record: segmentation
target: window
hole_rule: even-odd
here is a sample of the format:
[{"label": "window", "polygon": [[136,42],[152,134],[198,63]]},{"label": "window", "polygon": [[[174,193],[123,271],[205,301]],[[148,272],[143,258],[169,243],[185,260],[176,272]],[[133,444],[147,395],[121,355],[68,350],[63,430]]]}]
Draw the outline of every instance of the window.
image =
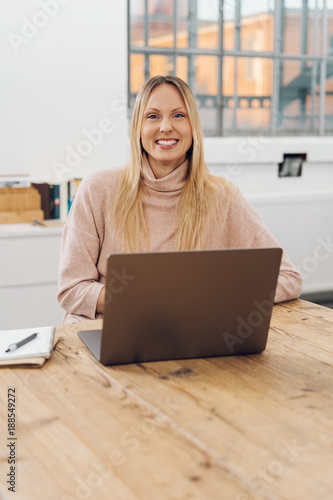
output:
[{"label": "window", "polygon": [[333,55],[332,50],[333,28],[333,0],[220,0],[129,0],[129,103],[132,108],[137,91],[149,77],[159,74],[173,74],[181,77],[189,84],[196,97],[205,135],[216,136],[236,135],[240,133],[253,135],[267,128],[276,135],[323,135],[333,133]]}]

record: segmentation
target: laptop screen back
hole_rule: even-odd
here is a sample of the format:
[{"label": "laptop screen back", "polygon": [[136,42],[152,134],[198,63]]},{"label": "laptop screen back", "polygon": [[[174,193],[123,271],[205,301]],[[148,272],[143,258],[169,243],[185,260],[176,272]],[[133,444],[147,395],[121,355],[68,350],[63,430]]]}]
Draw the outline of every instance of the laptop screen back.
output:
[{"label": "laptop screen back", "polygon": [[260,248],[256,249],[245,249],[129,254],[113,254],[108,259],[107,279],[103,329],[99,360],[104,364],[115,364],[159,360],[256,353],[265,349],[282,252],[281,248]]}]

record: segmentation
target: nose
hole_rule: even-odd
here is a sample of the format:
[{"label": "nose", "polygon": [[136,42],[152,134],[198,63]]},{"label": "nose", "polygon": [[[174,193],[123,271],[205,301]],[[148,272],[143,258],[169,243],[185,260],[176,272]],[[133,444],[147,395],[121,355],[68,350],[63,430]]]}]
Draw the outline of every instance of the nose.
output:
[{"label": "nose", "polygon": [[166,133],[167,133],[173,130],[172,124],[169,118],[167,117],[163,117],[161,123],[160,127],[160,131]]}]

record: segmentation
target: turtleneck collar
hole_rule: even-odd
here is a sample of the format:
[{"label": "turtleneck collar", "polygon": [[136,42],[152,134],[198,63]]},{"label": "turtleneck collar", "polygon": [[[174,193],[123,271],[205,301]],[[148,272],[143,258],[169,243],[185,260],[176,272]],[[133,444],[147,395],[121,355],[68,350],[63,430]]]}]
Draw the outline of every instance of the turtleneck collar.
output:
[{"label": "turtleneck collar", "polygon": [[146,156],[144,154],[142,162],[142,172],[144,183],[148,188],[156,191],[165,192],[172,192],[180,190],[184,187],[188,172],[188,161],[187,159],[180,165],[171,172],[162,178],[156,179]]}]

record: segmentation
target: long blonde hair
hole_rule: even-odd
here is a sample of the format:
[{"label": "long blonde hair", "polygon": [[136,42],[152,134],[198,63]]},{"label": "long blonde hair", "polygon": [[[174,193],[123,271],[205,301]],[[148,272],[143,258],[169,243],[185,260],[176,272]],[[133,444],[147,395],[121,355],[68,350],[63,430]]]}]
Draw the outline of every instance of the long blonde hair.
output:
[{"label": "long blonde hair", "polygon": [[144,150],[141,143],[141,126],[146,105],[151,92],[158,86],[162,84],[170,84],[175,86],[184,100],[192,130],[193,140],[192,145],[187,154],[189,165],[188,175],[178,203],[177,211],[178,217],[178,225],[176,233],[176,250],[192,250],[201,248],[204,230],[207,223],[211,219],[216,217],[218,197],[223,185],[228,199],[229,195],[228,183],[222,179],[211,174],[204,161],[202,131],[198,111],[194,97],[188,85],[177,76],[167,76],[156,76],[147,81],[138,93],[133,112],[130,131],[130,139],[131,155],[129,163],[122,173],[111,216],[115,229],[123,240],[124,252],[135,252],[142,251],[142,235],[144,235],[146,243],[145,250],[149,250],[149,236],[144,215],[142,199],[145,191],[141,167]]}]

